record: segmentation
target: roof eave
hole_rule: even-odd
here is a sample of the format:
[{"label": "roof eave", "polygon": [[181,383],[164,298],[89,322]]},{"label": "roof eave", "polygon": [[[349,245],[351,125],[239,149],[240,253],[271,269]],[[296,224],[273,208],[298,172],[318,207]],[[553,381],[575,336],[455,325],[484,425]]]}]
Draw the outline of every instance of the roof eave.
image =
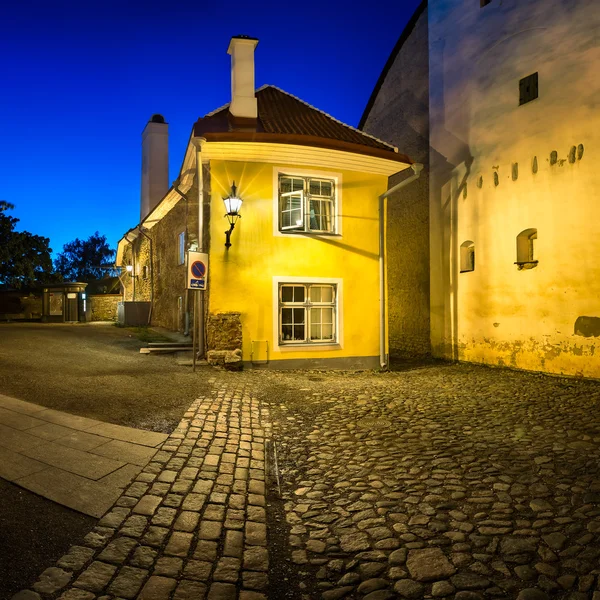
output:
[{"label": "roof eave", "polygon": [[258,132],[246,132],[240,131],[195,133],[195,134],[209,142],[237,142],[283,144],[306,146],[324,149],[337,150],[384,159],[411,165],[414,161],[407,156],[396,151],[377,148],[354,143],[316,136]]}]

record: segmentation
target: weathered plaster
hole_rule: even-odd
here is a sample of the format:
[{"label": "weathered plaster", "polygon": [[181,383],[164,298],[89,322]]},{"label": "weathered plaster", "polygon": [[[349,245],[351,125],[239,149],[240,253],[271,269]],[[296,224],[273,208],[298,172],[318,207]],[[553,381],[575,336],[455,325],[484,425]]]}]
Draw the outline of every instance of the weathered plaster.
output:
[{"label": "weathered plaster", "polygon": [[[600,266],[596,258],[600,250],[597,212],[600,178],[596,156],[600,141],[600,113],[598,109],[600,57],[600,13],[594,0],[551,0],[544,2],[493,1],[482,9],[477,2],[460,0],[432,0],[429,7],[431,168],[430,189],[431,313],[432,352],[437,356],[562,374],[600,377],[600,363],[596,355],[597,341],[580,317],[600,318]],[[539,263],[520,270],[516,262],[516,235],[529,228],[537,228],[536,255]],[[519,107],[519,78],[539,72],[539,98]],[[473,272],[459,273],[459,247],[465,239],[475,243],[476,268]]]}]

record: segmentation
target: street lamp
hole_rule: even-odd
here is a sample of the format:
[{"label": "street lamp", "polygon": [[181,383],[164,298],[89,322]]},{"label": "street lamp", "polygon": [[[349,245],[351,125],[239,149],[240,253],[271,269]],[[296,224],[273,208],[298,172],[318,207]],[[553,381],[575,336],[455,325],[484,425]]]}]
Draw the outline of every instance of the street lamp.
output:
[{"label": "street lamp", "polygon": [[231,227],[225,232],[226,238],[225,247],[228,248],[231,246],[230,237],[237,221],[241,216],[239,213],[243,201],[237,194],[237,189],[234,181],[231,187],[231,194],[227,197],[223,199],[226,211],[225,215]]}]

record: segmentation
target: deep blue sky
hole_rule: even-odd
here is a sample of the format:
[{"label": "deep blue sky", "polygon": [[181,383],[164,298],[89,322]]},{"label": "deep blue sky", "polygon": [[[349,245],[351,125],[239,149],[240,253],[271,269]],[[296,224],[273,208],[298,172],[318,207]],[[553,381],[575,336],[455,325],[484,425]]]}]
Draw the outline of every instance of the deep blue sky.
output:
[{"label": "deep blue sky", "polygon": [[170,181],[176,178],[194,120],[230,100],[230,58],[226,52],[231,35],[246,34],[260,39],[255,56],[257,87],[268,83],[280,87],[349,124],[356,126],[383,66],[419,0],[327,1],[271,2],[133,1],[110,2],[77,0],[51,2],[8,0],[0,14],[0,198],[16,205],[12,214],[20,219],[19,228],[48,237],[55,253],[75,237],[86,238],[98,229],[114,248],[121,235],[139,221],[141,131],[154,112],[163,113],[170,127]]}]

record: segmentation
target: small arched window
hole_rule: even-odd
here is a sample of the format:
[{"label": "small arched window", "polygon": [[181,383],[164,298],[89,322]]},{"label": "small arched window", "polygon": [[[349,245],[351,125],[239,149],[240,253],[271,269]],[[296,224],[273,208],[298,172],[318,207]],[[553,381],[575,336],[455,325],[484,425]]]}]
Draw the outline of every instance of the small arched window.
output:
[{"label": "small arched window", "polygon": [[538,263],[537,248],[537,229],[531,228],[523,231],[518,235],[516,240],[517,244],[517,259],[515,264],[517,264],[519,269],[530,269],[536,267]]},{"label": "small arched window", "polygon": [[475,271],[475,249],[474,242],[467,240],[461,244],[460,251],[460,273]]}]

